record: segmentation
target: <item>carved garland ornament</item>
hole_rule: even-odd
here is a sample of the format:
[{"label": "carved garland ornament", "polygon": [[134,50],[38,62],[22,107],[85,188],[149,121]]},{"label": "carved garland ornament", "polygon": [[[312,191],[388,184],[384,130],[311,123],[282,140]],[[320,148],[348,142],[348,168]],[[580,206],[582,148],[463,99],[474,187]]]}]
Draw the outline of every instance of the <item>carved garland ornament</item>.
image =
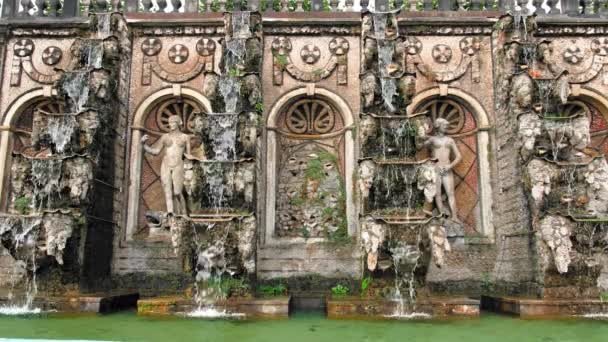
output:
[{"label": "carved garland ornament", "polygon": [[[329,43],[328,48],[331,54],[331,57],[325,66],[319,69],[310,72],[301,70],[292,62],[290,55],[292,49],[292,45],[290,39],[286,37],[277,37],[272,41],[273,64],[273,83],[276,85],[282,85],[283,81],[283,72],[285,71],[295,79],[306,82],[317,82],[330,76],[335,69],[337,73],[337,85],[347,85],[347,54],[349,50],[349,43],[345,38],[339,37],[333,38]],[[301,57],[306,63],[313,64],[319,59],[314,60],[314,47],[308,49],[306,45],[300,53]]]},{"label": "carved garland ornament", "polygon": [[[480,62],[479,53],[481,41],[479,37],[465,37],[459,42],[459,46],[462,53],[461,59],[458,65],[454,70],[439,72],[434,72],[431,67],[424,63],[420,55],[422,48],[422,44],[418,38],[409,36],[404,40],[403,45],[406,55],[405,57],[406,69],[409,73],[415,73],[417,70],[425,76],[437,82],[451,82],[460,78],[464,75],[470,66],[473,82],[480,83]],[[437,45],[433,48],[432,55],[436,62],[441,63],[447,63],[451,58],[452,53],[450,48],[444,45]]]},{"label": "carved garland ornament", "polygon": [[[159,56],[163,46],[161,40],[157,38],[147,38],[142,42],[141,49],[143,53],[143,67],[141,85],[151,85],[152,72],[163,80],[174,83],[182,83],[190,80],[196,77],[202,72],[213,72],[214,68],[214,60],[216,45],[215,40],[204,38],[199,40],[196,45],[196,50],[198,57],[197,63],[192,69],[179,74],[170,72],[164,69],[159,60]],[[183,44],[176,44],[171,47],[167,53],[169,60],[175,64],[182,64],[189,58],[189,50]]]},{"label": "carved garland ornament", "polygon": [[[13,86],[19,86],[21,83],[22,70],[33,80],[39,83],[46,84],[52,84],[61,77],[61,73],[57,72],[52,74],[44,74],[36,69],[32,62],[32,58],[35,48],[34,42],[30,39],[18,39],[13,46],[13,56],[10,85]],[[43,63],[50,66],[55,65],[60,62],[62,55],[62,51],[57,47],[52,46],[48,47],[42,52],[41,57]]]}]

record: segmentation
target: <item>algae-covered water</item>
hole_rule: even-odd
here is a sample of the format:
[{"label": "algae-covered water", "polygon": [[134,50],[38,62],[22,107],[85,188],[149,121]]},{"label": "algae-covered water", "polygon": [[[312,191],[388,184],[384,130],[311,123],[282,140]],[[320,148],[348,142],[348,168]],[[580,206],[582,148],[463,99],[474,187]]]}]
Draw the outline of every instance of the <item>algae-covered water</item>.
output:
[{"label": "algae-covered water", "polygon": [[346,321],[326,320],[322,314],[297,314],[286,320],[270,321],[234,321],[169,318],[164,319],[140,317],[131,312],[97,316],[0,317],[0,341],[12,341],[16,339],[45,339],[123,341],[225,341],[296,342],[300,341],[313,342],[365,341],[410,342],[438,341],[443,342],[461,341],[506,342],[571,342],[575,341],[594,342],[608,342],[608,320],[525,320],[484,313],[480,319],[444,321]]}]

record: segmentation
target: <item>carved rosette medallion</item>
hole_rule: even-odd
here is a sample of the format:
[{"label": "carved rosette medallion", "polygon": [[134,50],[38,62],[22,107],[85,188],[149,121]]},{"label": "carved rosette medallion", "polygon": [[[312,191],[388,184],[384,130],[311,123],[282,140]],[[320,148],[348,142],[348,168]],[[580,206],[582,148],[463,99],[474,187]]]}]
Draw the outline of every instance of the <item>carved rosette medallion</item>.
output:
[{"label": "carved rosette medallion", "polygon": [[452,51],[450,47],[444,44],[438,44],[433,47],[432,51],[432,55],[435,61],[438,63],[444,64],[449,62],[451,60],[452,56]]},{"label": "carved rosette medallion", "polygon": [[[30,39],[21,39],[16,41],[13,47],[13,52],[14,52],[12,64],[10,86],[19,86],[21,83],[21,75],[23,71],[33,80],[39,83],[46,84],[52,84],[60,78],[61,74],[58,72],[51,74],[44,74],[36,69],[32,62],[32,58],[35,48],[34,42]],[[41,54],[41,58],[43,63],[50,66],[57,64],[61,60],[62,52],[58,47],[50,46],[45,49]]]},{"label": "carved rosette medallion", "polygon": [[62,52],[60,48],[53,46],[49,46],[43,51],[42,56],[42,60],[44,64],[51,66],[56,65],[61,60],[62,56]]},{"label": "carved rosette medallion", "polygon": [[584,55],[581,49],[577,46],[568,46],[566,50],[563,52],[562,56],[565,62],[574,65],[580,64],[583,59]]},{"label": "carved rosette medallion", "polygon": [[159,54],[162,49],[162,43],[159,39],[153,38],[149,38],[143,41],[141,48],[142,52],[147,56],[155,56]]},{"label": "carved rosette medallion", "polygon": [[[214,68],[214,58],[216,47],[216,42],[211,39],[203,38],[198,41],[195,48],[197,53],[197,63],[192,69],[179,73],[170,72],[163,67],[159,59],[159,55],[163,48],[161,40],[157,38],[148,38],[143,40],[141,47],[143,54],[143,64],[141,85],[151,85],[152,73],[164,81],[175,83],[182,83],[190,80],[198,76],[203,72],[213,72]],[[183,64],[189,57],[189,49],[183,44],[175,44],[167,51],[167,55],[170,62],[176,64]]]},{"label": "carved rosette medallion", "polygon": [[320,49],[316,46],[312,44],[307,44],[301,49],[300,54],[302,61],[308,64],[313,64],[317,62],[320,58],[321,54]]},{"label": "carved rosette medallion", "polygon": [[175,64],[181,64],[185,62],[188,58],[189,56],[189,51],[184,45],[180,44],[176,44],[170,48],[168,52],[168,56],[169,60]]},{"label": "carved rosette medallion", "polygon": [[[290,39],[286,37],[278,37],[273,40],[271,47],[273,55],[273,84],[278,85],[283,85],[283,73],[286,72],[291,76],[297,80],[305,82],[317,82],[330,76],[336,70],[338,85],[347,85],[347,54],[349,50],[349,44],[347,40],[341,37],[334,38],[329,42],[328,47],[331,56],[326,65],[316,70],[310,72],[299,69],[292,61],[290,55],[292,49],[292,45]],[[300,56],[305,63],[312,64],[316,63],[320,57],[321,53],[317,46],[307,45],[300,51]]]}]

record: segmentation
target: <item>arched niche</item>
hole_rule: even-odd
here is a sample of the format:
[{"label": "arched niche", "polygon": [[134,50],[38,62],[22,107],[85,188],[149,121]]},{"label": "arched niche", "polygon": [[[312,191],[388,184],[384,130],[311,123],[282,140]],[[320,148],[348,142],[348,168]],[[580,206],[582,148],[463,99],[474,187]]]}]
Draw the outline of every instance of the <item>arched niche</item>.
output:
[{"label": "arched niche", "polygon": [[[2,125],[0,128],[0,210],[5,211],[8,205],[8,200],[10,189],[10,171],[13,151],[19,152],[28,147],[32,126],[32,120],[33,112],[36,107],[41,107],[48,112],[53,112],[56,110],[47,106],[56,101],[53,96],[57,94],[53,91],[49,92],[39,88],[31,91],[18,98],[9,105],[3,116]],[[55,109],[61,111],[60,107]]]},{"label": "arched niche", "polygon": [[[281,166],[289,158],[294,158],[300,162],[301,157],[319,155],[318,151],[335,153],[344,188],[345,213],[348,236],[355,236],[357,229],[353,192],[353,176],[355,168],[355,153],[353,132],[354,118],[348,104],[338,95],[326,89],[318,87],[302,87],[288,92],[278,99],[272,107],[266,121],[265,199],[265,225],[264,244],[287,242],[308,242],[323,241],[322,237],[309,237],[280,236],[276,230],[279,223],[277,219],[278,209],[285,205],[284,192],[279,197],[279,192],[287,189],[278,189],[283,175],[286,171]],[[329,112],[335,116],[332,120],[323,115]],[[315,184],[307,184],[303,186],[315,188]],[[306,182],[311,181],[308,176]]]},{"label": "arched niche", "polygon": [[590,147],[595,148],[598,150],[608,158],[608,98],[590,88],[582,87],[572,94],[569,98],[569,104],[576,107],[581,106],[588,112],[587,114],[590,120],[590,128],[591,140]]},{"label": "arched niche", "polygon": [[481,104],[471,95],[461,90],[454,88],[441,89],[438,87],[425,90],[417,94],[408,108],[410,115],[429,110],[429,117],[432,121],[437,117],[451,116],[449,120],[452,123],[448,129],[448,133],[456,142],[463,157],[460,163],[454,167],[455,183],[455,192],[459,218],[465,225],[465,232],[471,233],[476,232],[481,234],[493,241],[494,237],[494,230],[492,216],[492,193],[490,177],[491,172],[489,156],[490,145],[489,128],[491,124],[490,118]]},{"label": "arched niche", "polygon": [[[152,187],[160,188],[157,170],[160,166],[161,156],[151,157],[144,164],[144,159],[149,157],[144,155],[141,139],[144,134],[148,134],[152,139],[147,143],[152,144],[163,132],[163,120],[159,114],[163,112],[167,115],[176,114],[181,116],[186,126],[189,120],[183,115],[197,111],[211,112],[211,102],[201,94],[193,89],[182,87],[176,88],[172,87],[160,90],[147,97],[143,102],[138,105],[133,118],[131,129],[131,143],[127,213],[126,233],[125,237],[127,241],[133,240],[135,234],[141,226],[144,213],[142,209],[146,209],[146,204],[142,204],[142,197],[145,191]],[[162,210],[161,204],[158,200],[151,209]],[[164,207],[164,201],[161,188],[159,196]],[[144,188],[141,186],[145,180]],[[188,131],[187,125],[184,130]]]}]

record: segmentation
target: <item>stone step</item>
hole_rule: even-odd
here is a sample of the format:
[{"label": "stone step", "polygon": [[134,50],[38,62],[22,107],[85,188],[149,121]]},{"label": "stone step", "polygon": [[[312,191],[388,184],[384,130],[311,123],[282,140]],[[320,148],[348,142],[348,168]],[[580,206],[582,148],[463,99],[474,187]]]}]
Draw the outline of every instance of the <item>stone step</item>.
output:
[{"label": "stone step", "polygon": [[300,276],[304,276],[313,274],[331,278],[354,277],[359,277],[361,272],[361,256],[359,248],[352,245],[339,246],[326,243],[321,243],[309,244],[304,243],[300,244],[286,244],[266,245],[259,249],[257,255],[257,273],[260,278],[267,279]]}]

